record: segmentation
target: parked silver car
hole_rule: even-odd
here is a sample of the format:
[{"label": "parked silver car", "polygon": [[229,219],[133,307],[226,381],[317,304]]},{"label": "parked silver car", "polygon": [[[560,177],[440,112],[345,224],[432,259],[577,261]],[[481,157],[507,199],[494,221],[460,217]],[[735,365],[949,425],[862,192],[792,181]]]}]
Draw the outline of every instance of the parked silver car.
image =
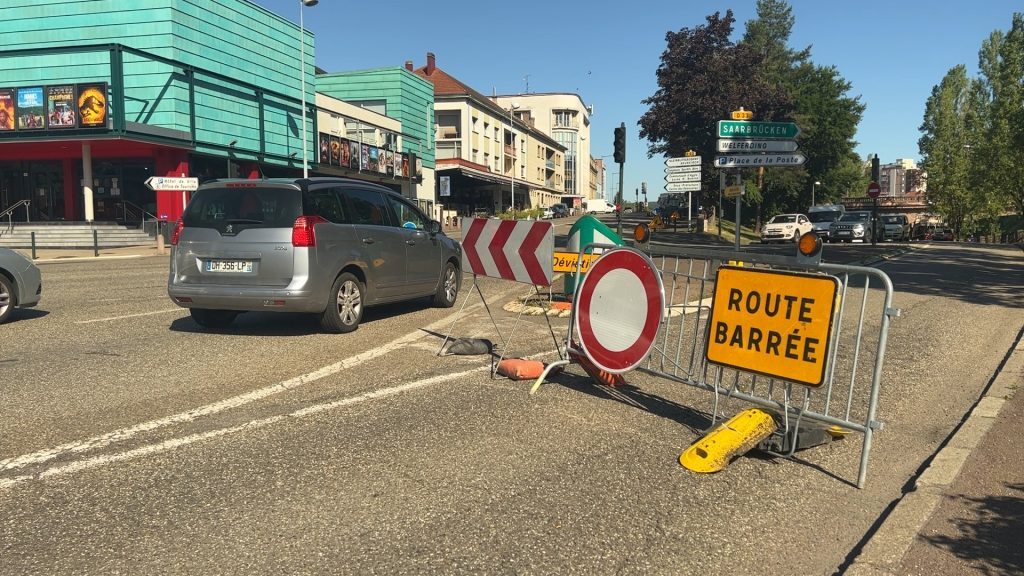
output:
[{"label": "parked silver car", "polygon": [[338,177],[304,179],[223,180],[202,184],[192,197],[173,232],[168,294],[176,304],[188,308],[195,323],[207,328],[224,328],[245,310],[319,313],[322,327],[329,332],[349,332],[357,328],[366,306],[430,296],[437,307],[450,307],[455,303],[461,281],[461,244],[443,234],[440,223],[429,219],[412,202],[382,186]]},{"label": "parked silver car", "polygon": [[15,308],[26,308],[36,306],[41,299],[42,284],[40,271],[31,260],[19,253],[7,248],[0,247],[0,324],[6,322],[11,316]]}]

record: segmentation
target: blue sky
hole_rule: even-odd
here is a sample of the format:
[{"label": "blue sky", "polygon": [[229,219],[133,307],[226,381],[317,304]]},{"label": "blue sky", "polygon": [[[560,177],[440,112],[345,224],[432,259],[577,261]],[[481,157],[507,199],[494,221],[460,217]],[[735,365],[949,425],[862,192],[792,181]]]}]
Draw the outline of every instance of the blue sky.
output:
[{"label": "blue sky", "polygon": [[[707,0],[650,0],[636,4],[567,0],[559,2],[529,0],[507,3],[455,0],[431,2],[402,0],[381,4],[321,0],[317,7],[305,8],[304,25],[316,35],[316,65],[331,72],[403,65],[407,59],[422,67],[427,52],[435,53],[438,66],[483,93],[576,92],[595,109],[591,124],[594,156],[612,154],[613,129],[624,121],[627,127],[626,200],[631,200],[641,181],[648,181],[649,199],[654,200],[663,185],[663,157],[647,158],[647,144],[639,139],[636,123],[647,108],[640,102],[657,91],[655,73],[665,48],[664,33],[705,24],[706,15],[731,8],[736,18],[735,37],[739,40],[747,21],[755,17],[756,0],[726,2]],[[925,101],[948,70],[961,63],[975,76],[980,46],[993,30],[1009,30],[1013,11],[1024,12],[1021,0],[982,0],[969,3],[928,0],[792,0],[794,26],[789,44],[795,49],[811,46],[811,58],[818,65],[834,65],[867,107],[856,137],[861,157],[877,152],[884,164],[903,158],[919,159],[917,144]],[[252,0],[259,5],[298,23],[300,0]],[[612,197],[618,180],[616,164],[608,169],[608,197]],[[699,151],[707,162],[714,151]]]}]

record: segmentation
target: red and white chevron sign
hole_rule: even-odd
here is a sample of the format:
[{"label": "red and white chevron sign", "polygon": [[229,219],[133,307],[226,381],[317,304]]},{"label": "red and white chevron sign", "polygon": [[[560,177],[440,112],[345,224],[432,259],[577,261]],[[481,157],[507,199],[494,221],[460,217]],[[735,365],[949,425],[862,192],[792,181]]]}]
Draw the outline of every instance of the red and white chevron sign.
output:
[{"label": "red and white chevron sign", "polygon": [[474,274],[548,287],[552,283],[554,242],[553,226],[550,222],[536,221],[521,221],[473,218],[461,218],[463,269]]}]

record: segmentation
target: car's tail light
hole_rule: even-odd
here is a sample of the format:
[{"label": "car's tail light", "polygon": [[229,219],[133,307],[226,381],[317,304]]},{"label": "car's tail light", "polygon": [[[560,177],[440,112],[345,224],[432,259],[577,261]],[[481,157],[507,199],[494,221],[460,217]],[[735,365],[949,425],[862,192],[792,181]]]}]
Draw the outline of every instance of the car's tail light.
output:
[{"label": "car's tail light", "polygon": [[292,233],[292,243],[294,247],[315,247],[316,245],[314,226],[320,223],[326,223],[327,220],[319,216],[299,216],[294,223]]},{"label": "car's tail light", "polygon": [[179,219],[176,224],[171,236],[170,242],[172,246],[177,246],[181,232],[184,227],[183,221]]}]

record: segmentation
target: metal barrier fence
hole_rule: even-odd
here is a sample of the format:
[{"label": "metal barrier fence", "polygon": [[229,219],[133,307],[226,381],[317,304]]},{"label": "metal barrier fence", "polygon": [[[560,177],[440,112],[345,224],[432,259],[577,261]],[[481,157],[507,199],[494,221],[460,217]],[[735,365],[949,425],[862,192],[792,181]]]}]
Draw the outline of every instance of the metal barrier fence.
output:
[{"label": "metal barrier fence", "polygon": [[[875,268],[819,262],[820,257],[812,259],[729,250],[659,245],[642,247],[662,276],[665,312],[652,351],[637,370],[710,392],[713,401],[711,430],[724,415],[719,413],[722,398],[746,401],[773,411],[781,422],[769,442],[760,444],[764,451],[787,458],[833,426],[836,433],[859,432],[863,437],[856,486],[864,487],[873,434],[883,426],[876,418],[890,317],[899,316],[900,311],[892,306],[893,285],[885,273]],[[837,282],[837,298],[830,331],[829,346],[820,385],[813,387],[763,375],[774,370],[750,371],[709,362],[705,353],[711,330],[709,324],[718,270],[725,264],[752,270],[809,274]],[[575,305],[566,340],[567,350],[578,357],[584,354],[574,336]],[[599,250],[615,249],[609,245],[592,244],[581,247],[580,255]],[[545,377],[544,373],[534,386],[535,392]],[[562,366],[569,361],[553,363]]]}]

